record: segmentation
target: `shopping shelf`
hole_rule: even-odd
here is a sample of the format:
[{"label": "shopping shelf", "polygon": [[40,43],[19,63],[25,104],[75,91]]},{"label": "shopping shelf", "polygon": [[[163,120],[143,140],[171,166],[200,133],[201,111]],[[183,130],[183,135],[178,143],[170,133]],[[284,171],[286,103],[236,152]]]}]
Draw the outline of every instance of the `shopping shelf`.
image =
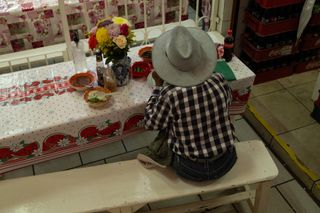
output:
[{"label": "shopping shelf", "polygon": [[292,54],[297,52],[298,50],[297,46],[293,45],[286,45],[278,47],[271,48],[265,49],[258,49],[254,46],[245,38],[243,38],[243,49],[248,56],[254,61],[258,63],[260,62],[269,60],[281,57]]},{"label": "shopping shelf", "polygon": [[254,84],[258,84],[274,80],[281,78],[286,77],[292,74],[293,72],[293,65],[289,65],[289,66],[279,68],[271,70],[263,71],[259,71],[258,69],[255,73],[256,75],[255,79]]},{"label": "shopping shelf", "polygon": [[302,51],[314,49],[320,48],[320,36],[314,36],[309,34],[302,36],[300,47]]},{"label": "shopping shelf", "polygon": [[320,13],[315,13],[317,14],[313,14],[308,24],[312,26],[316,25],[320,25]]},{"label": "shopping shelf", "polygon": [[294,18],[282,21],[278,21],[269,23],[264,23],[258,20],[247,11],[246,10],[245,17],[245,22],[254,32],[260,36],[264,36],[275,35],[281,33],[292,31],[297,29],[299,24],[299,20],[298,18]]},{"label": "shopping shelf", "polygon": [[293,72],[296,73],[301,73],[306,71],[313,70],[319,68],[320,68],[320,60],[318,59],[314,59],[316,60],[313,60],[305,62],[297,62],[295,66],[294,65],[294,69]]},{"label": "shopping shelf", "polygon": [[306,0],[256,0],[256,1],[261,7],[266,8],[273,8],[285,6],[293,4],[303,3]]}]

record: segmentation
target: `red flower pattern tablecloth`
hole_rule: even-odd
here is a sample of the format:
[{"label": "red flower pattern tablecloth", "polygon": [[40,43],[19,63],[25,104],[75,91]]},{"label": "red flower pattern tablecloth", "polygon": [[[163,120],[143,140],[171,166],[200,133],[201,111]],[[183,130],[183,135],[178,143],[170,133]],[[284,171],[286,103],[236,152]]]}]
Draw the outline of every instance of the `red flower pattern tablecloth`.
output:
[{"label": "red flower pattern tablecloth", "polygon": [[[83,99],[83,93],[73,90],[68,83],[67,79],[75,73],[72,61],[22,71],[0,75],[0,174],[7,171],[88,149],[110,142],[118,141],[125,135],[131,134],[142,129],[145,104],[150,96],[152,90],[144,79],[130,81],[128,85],[118,88],[119,93],[114,95],[111,102],[107,108],[99,109],[90,108]],[[232,89],[234,98],[230,110],[231,114],[236,115],[244,112],[255,76],[238,58],[234,57],[229,64],[233,71],[237,80],[229,82]],[[132,63],[139,60],[138,51],[141,47],[131,48],[129,55],[132,59]],[[91,56],[88,60],[89,69],[95,72],[95,58]]]},{"label": "red flower pattern tablecloth", "polygon": [[[62,24],[58,7],[58,0],[2,0],[0,6],[0,54],[41,47],[64,42],[63,31]],[[99,20],[105,17],[105,13],[112,16],[125,16],[125,11],[124,0],[107,0],[107,6],[104,0],[65,0],[67,17],[71,36],[76,32],[83,38],[88,30],[92,28]],[[143,15],[144,7],[143,0],[128,0],[128,17],[134,28],[140,28],[144,27],[144,20]],[[146,0],[147,20],[148,26],[158,25],[162,23],[161,14],[161,0]],[[165,0],[165,19],[166,23],[177,21],[179,20],[179,0]],[[187,19],[188,0],[183,0],[182,15],[182,20]]]}]

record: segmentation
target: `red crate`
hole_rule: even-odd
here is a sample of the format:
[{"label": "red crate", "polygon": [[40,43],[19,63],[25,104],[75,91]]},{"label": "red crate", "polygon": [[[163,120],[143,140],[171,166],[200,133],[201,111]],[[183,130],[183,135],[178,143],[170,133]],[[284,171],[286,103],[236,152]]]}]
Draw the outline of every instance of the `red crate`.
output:
[{"label": "red crate", "polygon": [[299,62],[295,65],[294,69],[294,73],[300,73],[311,70],[315,69],[320,68],[320,60],[318,59],[314,60],[305,62]]},{"label": "red crate", "polygon": [[258,63],[264,61],[281,57],[295,53],[296,53],[298,48],[294,45],[286,45],[284,46],[260,50],[255,47],[245,38],[243,40],[243,49],[250,58],[254,61]]},{"label": "red crate", "polygon": [[316,13],[318,14],[313,14],[309,22],[309,25],[320,25],[320,13]]},{"label": "red crate", "polygon": [[298,28],[299,23],[299,19],[297,18],[281,21],[274,22],[268,23],[263,23],[258,20],[254,17],[247,11],[246,12],[245,17],[245,21],[248,26],[257,34],[260,36],[266,36],[278,34],[295,30]]},{"label": "red crate", "polygon": [[293,4],[303,3],[306,0],[256,0],[257,3],[261,6],[265,8],[273,8],[285,6]]},{"label": "red crate", "polygon": [[317,37],[310,35],[307,35],[303,36],[303,37],[301,41],[301,50],[306,51],[304,50],[308,50],[320,48],[320,38],[319,36]]},{"label": "red crate", "polygon": [[274,80],[281,78],[286,77],[292,74],[293,72],[293,65],[290,65],[290,66],[279,68],[277,69],[260,72],[256,72],[256,76],[255,79],[254,84],[258,84]]}]

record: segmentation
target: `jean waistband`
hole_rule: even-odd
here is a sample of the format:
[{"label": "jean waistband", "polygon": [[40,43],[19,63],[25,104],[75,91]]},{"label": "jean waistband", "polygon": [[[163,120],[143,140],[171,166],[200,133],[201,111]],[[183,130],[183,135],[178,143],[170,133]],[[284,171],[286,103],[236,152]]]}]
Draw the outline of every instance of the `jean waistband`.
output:
[{"label": "jean waistband", "polygon": [[201,163],[212,162],[217,160],[223,157],[228,154],[233,152],[235,149],[233,145],[229,147],[228,147],[226,151],[216,156],[209,158],[192,158],[184,156],[180,156],[188,160],[190,160],[197,163]]}]

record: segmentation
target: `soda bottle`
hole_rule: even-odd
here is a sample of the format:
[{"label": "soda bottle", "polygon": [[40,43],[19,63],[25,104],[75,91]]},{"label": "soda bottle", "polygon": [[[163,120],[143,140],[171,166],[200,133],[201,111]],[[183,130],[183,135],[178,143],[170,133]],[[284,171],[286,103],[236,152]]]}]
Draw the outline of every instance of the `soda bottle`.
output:
[{"label": "soda bottle", "polygon": [[226,61],[227,62],[231,61],[232,57],[233,57],[234,43],[234,38],[232,34],[232,30],[228,30],[227,33],[227,35],[224,40],[224,57]]}]

